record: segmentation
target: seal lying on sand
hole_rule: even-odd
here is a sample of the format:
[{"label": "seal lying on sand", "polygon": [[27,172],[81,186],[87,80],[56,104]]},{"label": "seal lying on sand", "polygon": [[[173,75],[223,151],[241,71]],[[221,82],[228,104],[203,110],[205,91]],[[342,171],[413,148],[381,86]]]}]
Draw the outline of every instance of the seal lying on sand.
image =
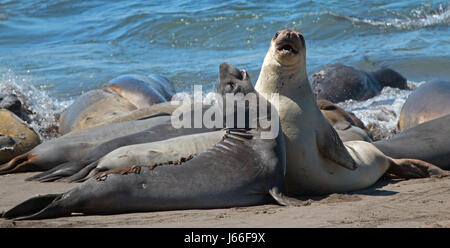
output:
[{"label": "seal lying on sand", "polygon": [[388,139],[378,141],[373,143],[380,151],[389,156],[395,158],[401,158],[405,157],[409,158],[418,159],[431,163],[443,169],[450,170],[450,114],[445,116],[432,120],[423,123],[403,131]]},{"label": "seal lying on sand", "polygon": [[59,134],[66,134],[72,131],[81,130],[91,127],[96,127],[107,124],[112,123],[110,120],[115,119],[134,110],[142,108],[147,108],[155,104],[170,100],[174,91],[173,86],[170,80],[164,77],[157,75],[151,75],[151,78],[140,75],[124,75],[111,80],[107,86],[106,84],[103,88],[89,91],[77,98],[61,115],[59,121]]},{"label": "seal lying on sand", "polygon": [[317,104],[321,112],[337,132],[342,141],[362,140],[364,141],[371,142],[372,140],[369,132],[366,128],[361,120],[356,117],[353,113],[346,111],[335,104],[329,101],[325,100],[317,100]]},{"label": "seal lying on sand", "polygon": [[[308,81],[306,69],[306,53],[305,40],[300,33],[289,30],[284,30],[276,33],[272,39],[270,47],[265,57],[256,86],[257,91],[277,107],[286,144],[286,186],[288,194],[300,194],[317,195],[358,190],[373,185],[388,169],[400,176],[408,178],[435,175],[443,175],[447,173],[435,166],[422,161],[409,159],[393,159],[385,155],[370,143],[362,141],[349,141],[344,144],[320,111]],[[277,104],[276,100],[275,95],[279,100]]]},{"label": "seal lying on sand", "polygon": [[427,121],[449,114],[450,114],[450,81],[439,80],[435,80],[422,85],[413,91],[408,97],[401,110],[398,125],[399,130],[405,130]]},{"label": "seal lying on sand", "polygon": [[30,127],[22,120],[13,113],[8,110],[4,109],[0,109],[0,163],[4,163],[10,160],[14,157],[22,154],[29,151],[40,143],[40,139],[34,130]]},{"label": "seal lying on sand", "polygon": [[[135,165],[130,167],[106,171],[63,194],[53,194],[34,197],[14,207],[3,214],[2,218],[14,218],[18,220],[52,218],[70,215],[74,212],[88,214],[110,214],[164,210],[200,208],[216,208],[246,206],[266,203],[274,199],[279,201],[284,182],[284,148],[283,137],[280,132],[276,139],[262,139],[257,137],[261,134],[262,128],[258,127],[253,129],[244,129],[228,128],[224,130],[214,132],[199,134],[204,137],[209,135],[212,139],[209,147],[205,150],[200,149],[186,157],[185,149],[191,146],[196,141],[184,136],[172,140],[160,141],[165,143],[159,147],[162,151],[153,150],[156,160],[148,164]],[[244,79],[252,85],[246,72],[242,71],[238,79]],[[229,71],[221,69],[230,65],[222,64],[220,73],[225,73]],[[233,93],[234,87],[229,89]],[[155,142],[155,149],[159,142]],[[198,141],[203,143],[203,138]]]},{"label": "seal lying on sand", "polygon": [[327,65],[312,76],[312,86],[317,97],[317,99],[324,99],[336,103],[351,99],[356,100],[365,100],[373,97],[379,94],[383,88],[387,86],[402,89],[408,89],[406,79],[398,73],[388,68],[383,68],[374,72],[367,72],[340,64],[335,64],[331,65]]},{"label": "seal lying on sand", "polygon": [[91,151],[91,149],[105,142],[115,138],[145,130],[156,125],[170,120],[170,116],[160,116],[143,120],[116,123],[105,126],[98,127],[84,133],[68,136],[63,136],[55,139],[49,140],[35,147],[28,152],[19,156],[15,157],[7,163],[0,165],[0,175],[11,173],[33,171],[41,171],[50,169],[66,162],[79,160]]}]

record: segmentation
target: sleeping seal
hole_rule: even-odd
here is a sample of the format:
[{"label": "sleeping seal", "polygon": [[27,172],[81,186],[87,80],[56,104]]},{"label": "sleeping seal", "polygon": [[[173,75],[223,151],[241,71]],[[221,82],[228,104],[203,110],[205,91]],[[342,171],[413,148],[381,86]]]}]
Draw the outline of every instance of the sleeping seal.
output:
[{"label": "sleeping seal", "polygon": [[[276,33],[272,39],[270,47],[265,57],[255,89],[278,108],[283,133],[285,137],[286,151],[286,188],[288,194],[296,194],[317,195],[358,190],[372,185],[388,170],[401,176],[409,178],[436,175],[443,175],[447,173],[437,167],[422,161],[409,159],[393,159],[385,155],[370,143],[362,141],[349,141],[344,144],[335,131],[322,114],[318,107],[307,77],[306,66],[306,52],[305,41],[301,33],[289,30],[283,30]],[[274,99],[270,96],[277,95],[279,100],[278,104],[274,104]]]},{"label": "sleeping seal", "polygon": [[398,125],[399,130],[405,130],[419,124],[445,115],[450,114],[450,81],[439,80],[435,80],[422,85],[413,91],[408,97],[401,110]]},{"label": "sleeping seal", "polygon": [[172,84],[169,79],[158,75],[154,75],[150,78],[140,75],[123,75],[112,80],[106,85],[99,89],[91,90],[78,97],[67,109],[62,112],[59,121],[59,128],[58,132],[61,134],[66,134],[72,131],[83,130],[92,127],[96,127],[107,124],[112,123],[111,120],[127,114],[134,110],[142,108],[147,108],[155,104],[168,101],[174,92]]},{"label": "sleeping seal", "polygon": [[395,158],[401,158],[405,157],[409,158],[418,159],[431,163],[443,169],[450,170],[450,140],[449,136],[450,132],[450,114],[420,124],[399,133],[390,138],[379,141],[373,143],[378,149],[388,156]]},{"label": "sleeping seal", "polygon": [[332,64],[324,67],[312,76],[312,86],[318,99],[324,99],[336,103],[351,99],[356,100],[366,100],[379,94],[383,88],[387,86],[402,89],[408,89],[407,82],[405,78],[394,70],[387,68],[383,68],[374,72],[367,72],[340,64]]},{"label": "sleeping seal", "polygon": [[[148,155],[156,159],[148,164],[142,164],[138,163],[133,166],[105,171],[67,192],[62,194],[53,194],[34,197],[5,212],[3,218],[14,218],[18,220],[53,218],[65,216],[70,216],[73,212],[88,214],[116,214],[120,213],[154,211],[161,210],[219,208],[255,205],[266,203],[274,199],[283,205],[280,197],[284,184],[284,145],[281,133],[274,139],[264,139],[258,138],[261,133],[261,127],[246,129],[230,127],[219,131],[200,134],[204,138],[209,136],[211,142],[209,147],[200,148],[193,154],[186,153],[186,148],[192,146],[191,138],[182,137],[164,141],[164,145],[159,145],[157,141]],[[250,82],[247,72],[236,70],[240,75],[238,81],[243,79]],[[237,87],[231,86],[227,92],[232,92]],[[222,63],[221,69],[230,66]],[[220,71],[226,73],[229,69]]]}]

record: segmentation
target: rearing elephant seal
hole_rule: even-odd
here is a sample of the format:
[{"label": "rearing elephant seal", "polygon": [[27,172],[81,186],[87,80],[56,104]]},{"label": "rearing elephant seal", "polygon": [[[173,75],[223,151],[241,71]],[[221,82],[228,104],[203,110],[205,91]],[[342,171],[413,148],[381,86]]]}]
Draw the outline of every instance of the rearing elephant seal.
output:
[{"label": "rearing elephant seal", "polygon": [[[53,218],[70,215],[74,212],[88,214],[109,214],[180,209],[196,209],[246,206],[266,203],[274,199],[283,205],[281,192],[284,187],[284,146],[282,132],[274,139],[264,139],[258,138],[264,128],[241,129],[234,126],[223,130],[199,134],[205,142],[209,143],[204,151],[205,145],[196,146],[194,136],[185,136],[153,143],[147,156],[152,157],[151,162],[142,156],[145,161],[126,168],[121,168],[104,172],[63,194],[53,194],[34,197],[5,212],[2,218],[31,219]],[[254,88],[249,92],[241,92],[242,88],[235,91],[242,81],[246,82],[246,86],[252,86],[246,71],[240,71],[228,64],[221,64],[220,73],[234,73],[226,77],[236,83],[225,89],[225,93],[255,93]],[[197,150],[195,154],[190,154],[193,150]]]},{"label": "rearing elephant seal", "polygon": [[450,81],[436,80],[424,84],[413,91],[408,97],[401,110],[398,125],[399,130],[404,130],[410,128],[427,121],[438,118],[445,115],[450,114]]},{"label": "rearing elephant seal", "polygon": [[102,88],[89,91],[77,98],[61,115],[59,121],[59,134],[66,134],[71,132],[113,123],[111,120],[120,120],[120,117],[138,109],[147,108],[158,103],[167,102],[171,97],[174,92],[173,86],[170,80],[164,77],[157,75],[151,75],[151,78],[140,75],[123,75],[112,80]]},{"label": "rearing elephant seal", "polygon": [[314,74],[312,78],[312,86],[318,99],[324,99],[335,103],[344,101],[349,99],[358,100],[365,100],[378,95],[385,86],[403,89],[408,89],[407,82],[405,78],[394,70],[387,68],[383,68],[374,72],[367,72],[340,64],[332,64],[324,67],[317,73]]},{"label": "rearing elephant seal", "polygon": [[331,126],[321,113],[319,109],[307,78],[306,65],[306,53],[305,40],[300,33],[289,30],[283,30],[276,33],[272,39],[270,47],[265,57],[255,89],[270,101],[278,109],[286,146],[286,182],[287,192],[291,194],[303,194],[316,195],[340,192],[352,191],[368,187],[374,183],[388,170],[404,177],[419,177],[433,175],[442,175],[447,174],[437,167],[422,161],[406,159],[393,159],[386,156],[370,143],[362,141],[349,141],[344,144]]}]

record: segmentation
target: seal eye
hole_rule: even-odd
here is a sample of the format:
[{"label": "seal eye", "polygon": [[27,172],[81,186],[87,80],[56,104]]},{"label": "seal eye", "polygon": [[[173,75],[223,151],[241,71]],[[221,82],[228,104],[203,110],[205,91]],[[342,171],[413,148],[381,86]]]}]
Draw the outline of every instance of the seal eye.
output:
[{"label": "seal eye", "polygon": [[279,35],[280,33],[281,32],[277,31],[274,36],[275,40]]},{"label": "seal eye", "polygon": [[225,87],[225,92],[230,93],[232,92],[235,86],[233,82],[228,82]]}]

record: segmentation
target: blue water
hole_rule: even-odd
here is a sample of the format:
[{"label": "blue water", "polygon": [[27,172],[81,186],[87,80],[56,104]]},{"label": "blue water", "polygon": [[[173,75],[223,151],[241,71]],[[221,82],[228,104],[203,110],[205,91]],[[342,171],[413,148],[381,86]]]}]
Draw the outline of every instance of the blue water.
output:
[{"label": "blue water", "polygon": [[[278,30],[288,28],[302,32],[306,40],[308,73],[312,74],[325,64],[338,62],[368,70],[374,70],[381,66],[388,66],[400,72],[411,82],[421,82],[439,78],[450,79],[450,6],[448,1],[386,1],[382,0],[360,1],[285,1],[173,1],[169,0],[137,1],[17,0],[10,1],[0,0],[0,90],[10,86],[19,90],[28,97],[33,98],[32,105],[44,112],[57,112],[82,93],[100,86],[117,76],[127,73],[149,74],[156,73],[169,77],[175,84],[177,91],[190,91],[193,84],[202,84],[206,90],[213,90],[216,83],[219,63],[225,61],[247,70],[255,83],[272,35]],[[391,91],[389,99],[404,98],[406,93]],[[361,104],[346,104],[351,111],[361,109]]]}]

